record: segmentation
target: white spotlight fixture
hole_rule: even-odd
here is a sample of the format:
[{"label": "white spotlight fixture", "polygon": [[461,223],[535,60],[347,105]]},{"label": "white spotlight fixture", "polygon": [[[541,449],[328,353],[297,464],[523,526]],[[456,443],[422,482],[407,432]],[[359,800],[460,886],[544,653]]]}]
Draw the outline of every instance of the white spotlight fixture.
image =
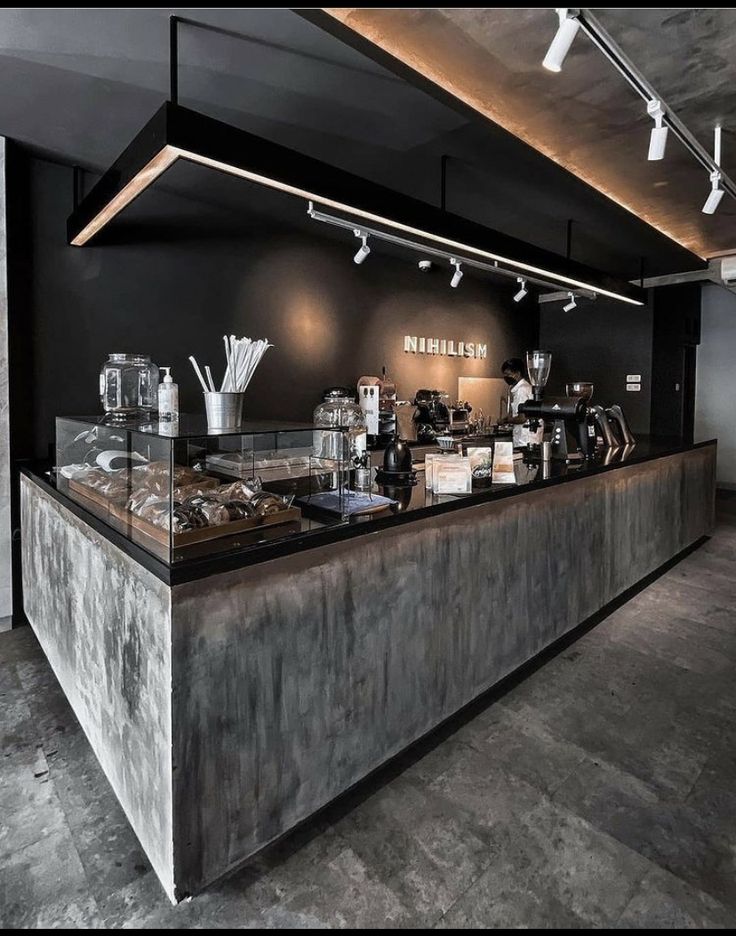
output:
[{"label": "white spotlight fixture", "polygon": [[[713,214],[718,207],[724,194],[724,190],[720,188],[721,175],[720,170],[716,169],[711,172],[709,176],[711,183],[712,189],[703,207],[702,212],[708,214]],[[721,156],[721,127],[716,125],[714,139],[714,161],[716,166],[720,166]]]},{"label": "white spotlight fixture", "polygon": [[721,174],[717,170],[710,173],[712,188],[702,209],[702,213],[712,214],[716,211],[724,195],[724,191],[718,187],[720,182]]},{"label": "white spotlight fixture", "polygon": [[575,298],[572,292],[568,292],[569,302],[563,306],[563,310],[567,312],[571,311],[576,308],[576,303]]},{"label": "white spotlight fixture", "polygon": [[647,107],[647,112],[655,121],[655,125],[651,131],[648,155],[648,161],[654,161],[663,159],[665,152],[668,131],[668,127],[664,125],[664,110],[659,100],[653,99],[648,102]]},{"label": "white spotlight fixture", "polygon": [[521,277],[517,277],[517,282],[520,287],[517,293],[513,296],[513,300],[518,303],[527,295],[528,291],[526,281]]},{"label": "white spotlight fixture", "polygon": [[355,228],[354,234],[362,240],[362,244],[353,258],[356,264],[362,264],[371,252],[371,248],[367,244],[367,239],[368,235],[364,234],[361,230]]},{"label": "white spotlight fixture", "polygon": [[547,69],[554,72],[560,72],[565,59],[580,26],[576,13],[567,8],[556,8],[555,11],[559,18],[559,26],[545,57],[542,65]]},{"label": "white spotlight fixture", "polygon": [[461,262],[451,257],[450,262],[455,268],[455,271],[451,280],[450,286],[454,288],[457,288],[464,274],[461,269]]}]

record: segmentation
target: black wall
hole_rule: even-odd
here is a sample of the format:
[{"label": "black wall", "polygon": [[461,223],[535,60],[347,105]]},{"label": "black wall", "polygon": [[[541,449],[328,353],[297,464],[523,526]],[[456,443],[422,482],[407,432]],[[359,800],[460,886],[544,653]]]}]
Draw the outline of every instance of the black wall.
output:
[{"label": "black wall", "polygon": [[696,384],[696,353],[701,331],[701,283],[688,283],[653,289],[653,354],[651,428],[653,436],[680,436],[692,441],[694,428],[694,408]]},{"label": "black wall", "polygon": [[[600,298],[594,301],[578,300],[577,308],[568,313],[563,311],[563,302],[542,304],[540,327],[540,345],[553,354],[551,375],[548,386],[550,394],[564,394],[566,381],[592,381],[595,385],[593,401],[605,405],[621,402],[634,433],[649,434],[652,364],[652,339],[653,313],[651,307],[638,307]],[[642,375],[641,391],[626,391],[626,376],[634,374]]]},{"label": "black wall", "polygon": [[[10,275],[16,284],[13,328],[33,338],[17,373],[15,418],[25,422],[14,454],[45,457],[54,438],[54,416],[99,412],[98,373],[109,351],[149,352],[158,365],[171,365],[180,389],[182,411],[202,411],[201,392],[186,357],[192,353],[220,375],[223,367],[222,334],[229,333],[269,338],[273,343],[247,393],[245,406],[248,418],[309,419],[324,387],[341,383],[354,384],[362,374],[377,374],[384,363],[397,383],[400,397],[408,398],[421,386],[441,387],[456,395],[458,376],[497,376],[500,361],[538,344],[539,317],[532,294],[518,307],[511,299],[516,284],[504,285],[468,270],[458,290],[448,287],[452,270],[445,265],[429,274],[419,273],[414,253],[389,254],[378,244],[362,267],[351,262],[358,244],[349,232],[331,229],[307,219],[304,202],[212,173],[206,169],[186,167],[189,199],[168,194],[164,180],[128,209],[99,246],[77,248],[66,245],[65,222],[72,207],[72,169],[17,153],[11,183],[18,207],[11,236],[14,246]],[[478,361],[408,356],[403,351],[404,333],[487,342],[488,360]]]}]

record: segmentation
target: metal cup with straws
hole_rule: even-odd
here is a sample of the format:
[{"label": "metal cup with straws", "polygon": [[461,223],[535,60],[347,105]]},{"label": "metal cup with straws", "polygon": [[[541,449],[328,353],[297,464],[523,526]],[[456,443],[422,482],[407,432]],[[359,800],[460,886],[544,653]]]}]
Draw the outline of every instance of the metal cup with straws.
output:
[{"label": "metal cup with straws", "polygon": [[208,430],[213,433],[236,430],[242,425],[243,396],[257,367],[266,351],[273,346],[265,339],[254,340],[246,337],[239,339],[232,335],[223,337],[226,357],[226,368],[223,380],[219,391],[217,391],[209,366],[205,366],[206,382],[194,356],[189,358],[203,389],[208,423]]}]

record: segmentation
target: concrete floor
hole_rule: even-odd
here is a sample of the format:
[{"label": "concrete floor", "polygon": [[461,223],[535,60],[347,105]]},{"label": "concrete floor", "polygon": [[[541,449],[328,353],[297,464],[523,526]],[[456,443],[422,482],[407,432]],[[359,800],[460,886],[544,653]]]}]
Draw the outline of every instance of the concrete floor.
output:
[{"label": "concrete floor", "polygon": [[355,927],[606,926],[712,927],[736,924],[736,501],[726,501],[715,537],[493,703],[480,706],[262,856],[233,877],[177,908],[167,902],[29,628],[0,634],[0,727],[3,737],[0,783],[0,924],[4,927]]}]

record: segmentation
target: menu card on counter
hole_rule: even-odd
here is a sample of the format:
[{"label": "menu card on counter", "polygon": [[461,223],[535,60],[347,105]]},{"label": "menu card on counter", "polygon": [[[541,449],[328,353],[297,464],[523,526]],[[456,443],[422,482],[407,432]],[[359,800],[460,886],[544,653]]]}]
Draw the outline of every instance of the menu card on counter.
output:
[{"label": "menu card on counter", "polygon": [[472,479],[470,458],[461,456],[446,456],[435,459],[433,465],[433,491],[437,494],[464,494],[472,492]]},{"label": "menu card on counter", "polygon": [[514,463],[513,442],[499,441],[495,441],[493,456],[492,479],[493,483],[508,484],[516,484],[516,477],[514,467]]}]

